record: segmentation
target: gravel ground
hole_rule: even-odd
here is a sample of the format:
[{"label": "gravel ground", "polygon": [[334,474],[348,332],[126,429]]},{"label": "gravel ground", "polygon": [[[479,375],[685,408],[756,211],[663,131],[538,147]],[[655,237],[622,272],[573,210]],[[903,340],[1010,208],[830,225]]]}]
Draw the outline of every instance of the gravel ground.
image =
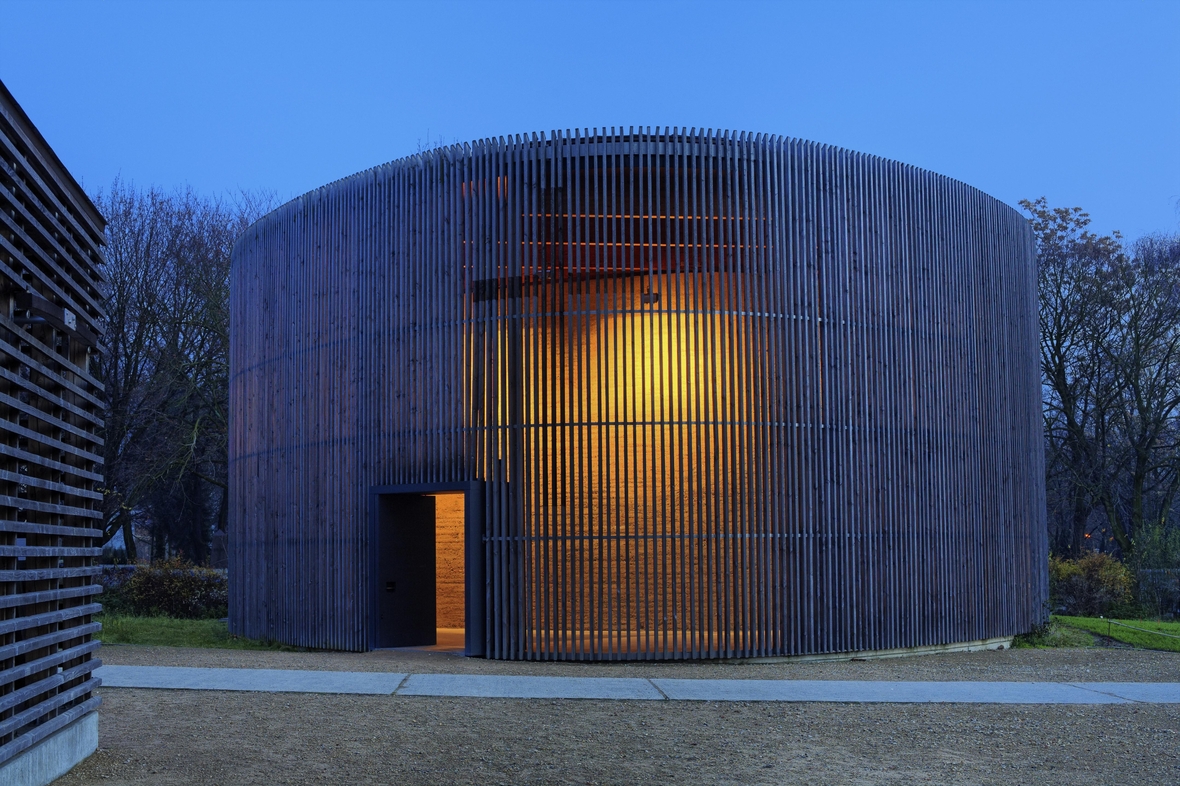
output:
[{"label": "gravel ground", "polygon": [[[555,701],[101,689],[100,750],[58,784],[498,784],[606,784],[644,782],[690,784],[910,784],[1163,784],[1180,783],[1180,705],[896,705]],[[1026,649],[835,663],[695,663],[602,664],[493,662],[429,652],[387,651],[359,654],[213,650],[109,645],[100,650],[106,664],[468,673],[815,679],[1180,681],[1180,654],[1124,649]]]},{"label": "gravel ground", "polygon": [[1124,648],[1030,649],[938,654],[879,660],[815,663],[799,662],[747,663],[729,661],[601,664],[546,662],[537,663],[493,661],[435,652],[387,650],[361,653],[249,651],[115,645],[104,645],[98,656],[107,664],[244,668],[264,668],[425,673],[525,674],[534,675],[659,677],[666,678],[930,680],[1049,681],[1093,681],[1180,682],[1180,654]]},{"label": "gravel ground", "polygon": [[103,689],[99,752],[58,782],[62,786],[85,784],[615,784],[643,782],[689,784],[1013,784],[1171,784],[1180,782],[1180,707],[1173,705],[1099,705],[1081,706],[764,704],[669,702],[533,701]]}]

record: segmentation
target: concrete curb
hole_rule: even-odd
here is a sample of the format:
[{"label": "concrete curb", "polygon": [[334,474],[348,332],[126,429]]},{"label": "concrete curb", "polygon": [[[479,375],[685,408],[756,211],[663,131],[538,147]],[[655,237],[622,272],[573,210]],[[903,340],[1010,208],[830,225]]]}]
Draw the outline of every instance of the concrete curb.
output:
[{"label": "concrete curb", "polygon": [[105,665],[96,670],[105,687],[275,692],[293,692],[372,695],[391,695],[408,675],[401,673],[347,672],[295,670],[174,667],[113,666]]},{"label": "concrete curb", "polygon": [[602,678],[424,674],[411,676],[403,687],[397,691],[397,695],[538,699],[606,699],[629,700],[663,700],[663,695],[645,678]]},{"label": "concrete curb", "polygon": [[1171,683],[1081,682],[1072,684],[1083,689],[1117,697],[1130,701],[1145,703],[1180,703],[1180,683]]},{"label": "concrete curb", "polygon": [[831,702],[846,703],[986,703],[1009,704],[1089,704],[1126,703],[1124,698],[1086,690],[1071,684],[1038,682],[949,682],[750,680],[688,680],[656,679],[654,684],[672,700],[725,701]]}]

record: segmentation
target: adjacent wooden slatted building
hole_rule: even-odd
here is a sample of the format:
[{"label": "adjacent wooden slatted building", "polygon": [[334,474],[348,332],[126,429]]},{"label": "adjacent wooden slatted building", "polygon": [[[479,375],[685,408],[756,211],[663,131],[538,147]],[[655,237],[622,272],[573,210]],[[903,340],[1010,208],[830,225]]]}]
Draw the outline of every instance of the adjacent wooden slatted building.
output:
[{"label": "adjacent wooden slatted building", "polygon": [[0,766],[74,722],[92,723],[100,700],[94,695],[98,623],[94,621],[100,589],[94,578],[100,569],[103,391],[92,369],[103,318],[103,219],[6,88],[0,82],[0,406],[4,411],[0,423]]},{"label": "adjacent wooden slatted building", "polygon": [[231,304],[231,627],[237,633],[313,647],[364,650],[382,642],[377,601],[397,585],[381,578],[382,494],[468,489],[467,622],[470,653],[512,659],[658,659],[781,656],[929,646],[1012,636],[1041,621],[1047,590],[1034,241],[1026,221],[1013,209],[963,183],[900,163],[784,137],[683,129],[610,129],[492,139],[434,150],[359,173],[298,198],[253,225],[234,249]]}]

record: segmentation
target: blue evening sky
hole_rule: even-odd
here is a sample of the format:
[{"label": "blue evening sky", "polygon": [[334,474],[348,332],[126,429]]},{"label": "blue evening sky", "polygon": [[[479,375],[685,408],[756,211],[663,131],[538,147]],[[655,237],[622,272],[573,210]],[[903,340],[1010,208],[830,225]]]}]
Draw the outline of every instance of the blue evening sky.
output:
[{"label": "blue evening sky", "polygon": [[1157,231],[1180,232],[1180,0],[1165,2],[675,2],[604,0],[600,2],[72,2],[0,0],[0,76],[76,176],[92,191],[120,176],[141,186],[189,186],[208,195],[267,188],[286,199],[337,178],[413,152],[421,145],[521,132],[615,125],[676,125],[770,132],[820,141],[901,160],[961,179],[1010,203],[1044,194],[1054,205],[1085,207],[1099,232],[1120,229],[1130,237]]}]

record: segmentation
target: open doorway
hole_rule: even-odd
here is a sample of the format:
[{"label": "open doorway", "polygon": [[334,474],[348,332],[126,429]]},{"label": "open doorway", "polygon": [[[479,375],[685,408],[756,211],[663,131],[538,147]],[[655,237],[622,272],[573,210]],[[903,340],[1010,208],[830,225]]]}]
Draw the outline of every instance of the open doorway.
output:
[{"label": "open doorway", "polygon": [[[478,576],[471,576],[467,568],[473,552],[479,556],[480,534],[472,524],[470,489],[449,487],[385,487],[374,489],[375,535],[374,571],[375,585],[374,645],[378,647],[419,647],[481,655],[477,630],[469,630],[473,593],[477,602],[482,597],[470,588],[479,587]],[[477,571],[482,560],[476,558]]]},{"label": "open doorway", "polygon": [[464,548],[465,494],[458,492],[446,492],[430,495],[434,501],[435,549],[435,617],[436,645],[451,650],[463,650],[465,645],[464,637],[465,621],[465,569]]}]

